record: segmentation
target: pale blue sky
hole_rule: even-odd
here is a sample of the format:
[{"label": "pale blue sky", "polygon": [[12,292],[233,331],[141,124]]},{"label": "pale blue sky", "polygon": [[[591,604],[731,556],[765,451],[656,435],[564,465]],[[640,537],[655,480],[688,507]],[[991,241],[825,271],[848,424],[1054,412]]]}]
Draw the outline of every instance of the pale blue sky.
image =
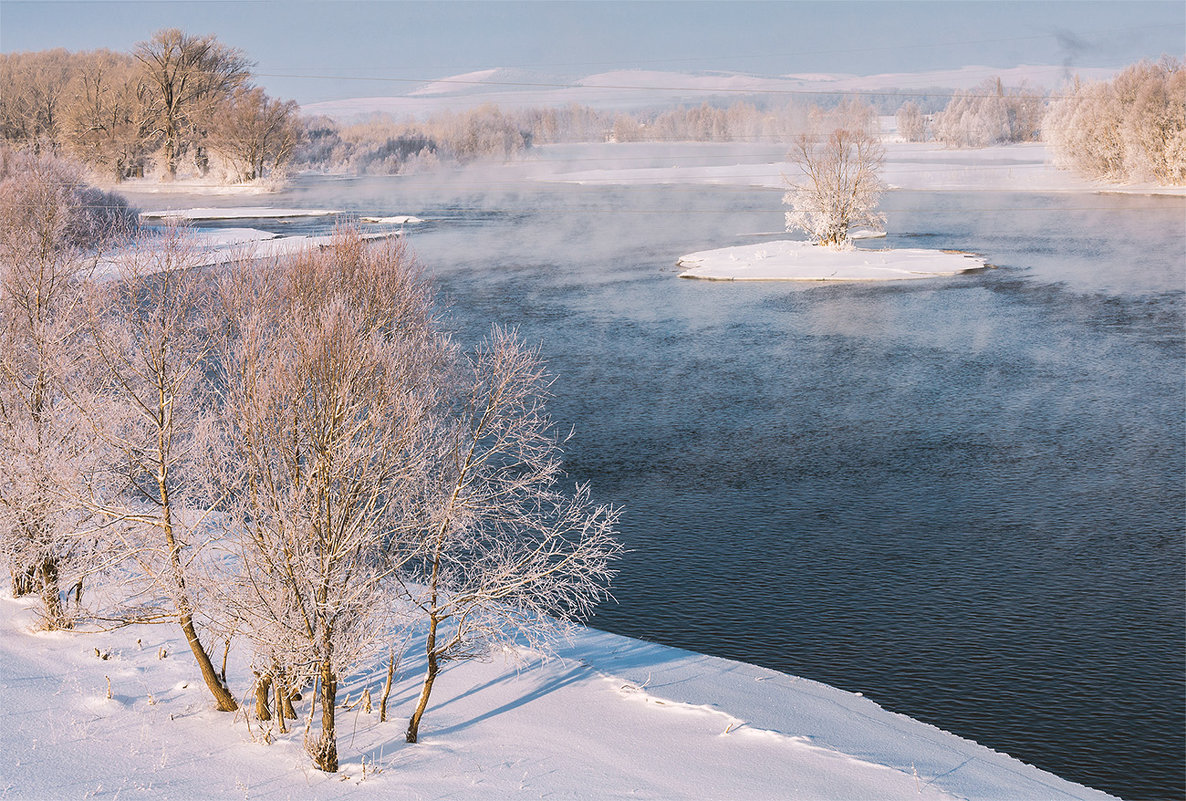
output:
[{"label": "pale blue sky", "polygon": [[249,0],[110,2],[63,2],[0,0],[0,49],[6,52],[61,47],[77,51],[102,47],[125,51],[160,27],[180,27],[192,33],[213,33],[226,43],[244,49],[257,64],[258,81],[272,94],[308,102],[346,97],[405,93],[411,85],[363,80],[328,80],[333,76],[357,78],[433,78],[493,67],[524,67],[557,76],[579,76],[621,67],[689,71],[729,70],[771,75],[795,72],[841,72],[861,74],[945,69],[974,64],[1002,68],[1026,64],[1067,64],[1073,67],[1114,67],[1167,53],[1181,57],[1186,48],[1186,2],[1163,2],[645,2],[298,2]]}]

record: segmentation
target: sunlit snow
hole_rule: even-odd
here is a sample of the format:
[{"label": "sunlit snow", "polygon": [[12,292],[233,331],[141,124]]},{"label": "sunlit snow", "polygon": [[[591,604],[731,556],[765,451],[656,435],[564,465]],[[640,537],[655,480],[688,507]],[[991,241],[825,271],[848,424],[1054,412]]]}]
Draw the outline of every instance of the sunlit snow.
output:
[{"label": "sunlit snow", "polygon": [[[0,683],[7,723],[0,731],[0,796],[16,798],[498,798],[536,796],[583,797],[845,799],[1103,799],[1108,797],[931,726],[885,710],[868,698],[767,669],[586,629],[551,661],[523,649],[514,658],[450,663],[439,678],[418,745],[404,743],[404,728],[423,668],[423,659],[411,650],[401,665],[385,724],[353,703],[367,686],[378,699],[382,673],[342,681],[338,714],[342,763],[338,775],[313,770],[301,746],[303,719],[284,735],[243,715],[213,712],[199,672],[178,632],[168,626],[134,626],[109,632],[33,632],[33,603],[0,595]],[[233,686],[248,695],[250,668],[232,651],[229,674]],[[297,713],[308,713],[308,692]]]},{"label": "sunlit snow", "polygon": [[985,261],[976,255],[961,252],[915,249],[864,250],[860,249],[837,250],[800,241],[780,240],[692,253],[678,258],[677,265],[684,268],[679,277],[714,280],[859,281],[884,281],[922,279],[953,275],[985,267]]}]

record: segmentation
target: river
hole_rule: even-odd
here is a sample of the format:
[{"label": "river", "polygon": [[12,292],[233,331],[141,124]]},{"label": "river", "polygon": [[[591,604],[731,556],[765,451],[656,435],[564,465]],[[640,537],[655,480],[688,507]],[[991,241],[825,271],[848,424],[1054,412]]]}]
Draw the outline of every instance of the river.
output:
[{"label": "river", "polygon": [[[971,738],[1070,779],[1132,799],[1183,797],[1186,663],[1184,512],[1186,508],[1186,237],[1183,199],[1090,194],[889,193],[883,202],[891,235],[869,246],[953,248],[984,254],[994,269],[950,278],[879,285],[742,284],[680,280],[673,262],[688,251],[755,242],[783,225],[779,192],[727,187],[592,187],[498,182],[458,172],[446,185],[434,178],[349,180],[306,177],[268,203],[382,215],[415,214],[427,222],[410,229],[411,242],[447,300],[459,343],[475,344],[494,322],[517,326],[524,339],[540,344],[555,378],[550,412],[561,427],[575,429],[565,459],[572,480],[591,483],[596,501],[622,505],[621,537],[628,549],[610,602],[589,622],[597,628],[780,669],[862,693],[884,706]],[[287,231],[324,230],[328,220],[257,224]]]}]

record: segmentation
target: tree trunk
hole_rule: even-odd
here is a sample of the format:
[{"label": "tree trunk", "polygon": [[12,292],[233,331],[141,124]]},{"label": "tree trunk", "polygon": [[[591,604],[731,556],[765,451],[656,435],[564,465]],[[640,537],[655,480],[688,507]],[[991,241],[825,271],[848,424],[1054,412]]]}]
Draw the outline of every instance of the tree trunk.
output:
[{"label": "tree trunk", "polygon": [[426,648],[427,660],[427,670],[421,693],[415,710],[410,720],[406,733],[406,742],[415,744],[418,740],[418,730],[421,719],[426,709],[432,688],[439,671],[436,648],[436,630],[438,621],[435,616],[430,615],[430,626]]},{"label": "tree trunk", "polygon": [[205,682],[214,698],[218,711],[233,712],[239,708],[233,696],[219,678],[210,658],[198,637],[191,618],[188,614],[180,614],[178,620],[191,650],[198,664]]},{"label": "tree trunk", "polygon": [[393,683],[394,667],[394,652],[389,653],[389,659],[386,677],[380,704],[380,722],[385,722],[386,718],[388,697]]},{"label": "tree trunk", "polygon": [[[255,691],[256,699],[256,715],[258,720],[265,721],[272,719],[269,707],[269,701],[270,691],[273,683],[271,675],[256,673]],[[278,705],[277,713],[282,717],[283,713]]]},{"label": "tree trunk", "polygon": [[282,675],[277,674],[272,683],[278,727],[280,733],[287,733],[287,728],[285,723],[286,715],[286,707],[291,708],[286,687],[286,683],[283,679]]},{"label": "tree trunk", "polygon": [[70,628],[71,624],[64,612],[59,589],[57,560],[53,557],[44,557],[36,568],[35,573],[44,608],[47,626],[52,629],[61,629]]},{"label": "tree trunk", "polygon": [[28,568],[18,569],[12,572],[12,593],[14,597],[19,597],[33,593],[37,589],[36,576],[36,569],[32,567]]},{"label": "tree trunk", "polygon": [[337,772],[339,766],[336,743],[335,715],[337,682],[330,660],[326,658],[321,662],[320,675],[320,702],[322,709],[321,733],[318,742],[310,750],[315,766],[321,770],[332,773]]}]

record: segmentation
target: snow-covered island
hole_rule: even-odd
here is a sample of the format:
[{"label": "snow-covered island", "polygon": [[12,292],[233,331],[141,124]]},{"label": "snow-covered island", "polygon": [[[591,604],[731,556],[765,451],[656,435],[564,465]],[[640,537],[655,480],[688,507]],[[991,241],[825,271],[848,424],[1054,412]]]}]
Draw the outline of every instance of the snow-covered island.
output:
[{"label": "snow-covered island", "polygon": [[729,247],[687,254],[677,259],[677,265],[684,268],[679,277],[713,280],[778,281],[884,281],[922,279],[949,276],[986,268],[985,260],[974,254],[958,251],[943,251],[920,249],[837,249],[815,245],[804,241],[780,240],[757,244]]},{"label": "snow-covered island", "polygon": [[[36,632],[33,602],[0,594],[0,683],[7,723],[0,731],[0,798],[448,798],[575,797],[846,799],[1104,799],[1110,797],[882,707],[862,695],[759,667],[584,628],[553,660],[523,648],[506,660],[450,662],[441,675],[429,718],[416,745],[404,743],[404,729],[423,669],[423,658],[413,648],[400,667],[385,723],[360,700],[366,688],[378,699],[382,675],[356,676],[341,684],[342,763],[337,775],[312,769],[301,745],[309,694],[297,708],[303,719],[287,733],[240,713],[215,713],[195,663],[175,626],[133,626],[109,632]],[[235,650],[228,668],[241,680],[250,668]]]}]

